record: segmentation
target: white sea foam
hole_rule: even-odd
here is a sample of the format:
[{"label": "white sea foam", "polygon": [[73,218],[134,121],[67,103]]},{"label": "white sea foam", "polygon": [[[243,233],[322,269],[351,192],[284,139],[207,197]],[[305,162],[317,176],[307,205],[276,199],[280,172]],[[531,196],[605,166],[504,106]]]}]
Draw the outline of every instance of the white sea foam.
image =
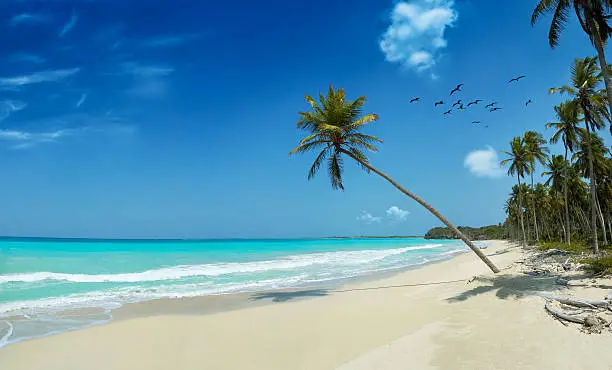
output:
[{"label": "white sea foam", "polygon": [[442,244],[425,244],[427,245],[381,250],[345,251],[303,254],[291,256],[282,259],[240,263],[225,263],[190,265],[182,265],[133,273],[103,274],[76,274],[49,272],[37,272],[0,275],[0,284],[15,282],[37,282],[47,280],[65,281],[79,283],[95,283],[110,282],[133,283],[172,280],[190,277],[205,276],[213,277],[217,276],[240,273],[253,273],[277,270],[289,270],[316,265],[355,265],[366,264],[382,260],[388,257],[412,251],[434,249],[442,246]]},{"label": "white sea foam", "polygon": [[[0,290],[19,288],[19,284],[65,282],[77,284],[84,283],[122,283],[114,286],[105,285],[93,291],[33,300],[9,301],[0,304],[0,319],[9,324],[4,328],[0,320],[0,346],[30,338],[39,337],[81,328],[106,322],[111,319],[111,311],[127,303],[166,298],[178,298],[303,287],[332,282],[378,272],[399,270],[450,257],[454,254],[464,252],[466,248],[453,244],[424,244],[401,248],[370,250],[326,252],[294,255],[271,260],[236,263],[222,263],[174,266],[133,273],[103,274],[76,274],[49,272],[40,272],[0,275]],[[424,254],[409,252],[430,250]],[[181,282],[182,278],[196,278]],[[28,320],[15,319],[22,316]],[[88,308],[98,308],[92,312]],[[65,314],[69,309],[70,315]]]}]

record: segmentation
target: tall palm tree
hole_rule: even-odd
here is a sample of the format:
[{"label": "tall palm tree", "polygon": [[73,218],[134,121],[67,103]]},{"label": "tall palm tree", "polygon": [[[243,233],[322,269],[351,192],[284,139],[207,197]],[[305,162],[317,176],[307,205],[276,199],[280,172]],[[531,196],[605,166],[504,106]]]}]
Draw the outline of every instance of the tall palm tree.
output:
[{"label": "tall palm tree", "polygon": [[559,122],[550,122],[546,124],[546,128],[554,127],[556,130],[549,141],[553,144],[557,143],[561,138],[563,142],[565,152],[564,157],[563,191],[565,212],[566,234],[566,243],[571,244],[570,221],[569,207],[568,200],[568,176],[567,172],[569,167],[567,164],[568,150],[573,153],[574,149],[578,142],[580,133],[578,126],[580,122],[579,115],[579,105],[574,101],[568,101],[562,103],[554,108]]},{"label": "tall palm tree", "polygon": [[[551,88],[549,93],[564,93],[570,95],[572,99],[579,107],[585,123],[587,140],[591,139],[591,129],[595,130],[604,127],[607,121],[610,122],[610,116],[606,104],[606,95],[604,91],[598,90],[598,86],[601,78],[601,72],[594,57],[588,57],[584,59],[576,59],[572,65],[571,70],[571,85],[566,85],[559,88]],[[588,148],[589,172],[591,200],[591,216],[593,247],[595,254],[599,254],[599,250],[597,237],[596,216],[596,204],[595,181],[593,170],[591,147],[589,143]]]},{"label": "tall palm tree", "polygon": [[584,136],[580,142],[579,149],[574,155],[575,163],[576,167],[582,176],[586,177],[588,173],[588,154],[590,150],[594,176],[594,184],[596,191],[596,201],[597,211],[599,215],[601,227],[603,231],[604,244],[607,244],[607,239],[605,219],[603,213],[600,200],[597,194],[598,185],[609,175],[612,170],[609,165],[608,156],[610,152],[604,143],[602,138],[594,133],[590,133],[590,141]]},{"label": "tall palm tree", "polygon": [[[521,179],[528,173],[533,170],[533,167],[530,160],[530,153],[523,140],[521,137],[514,137],[510,144],[510,152],[506,151],[501,151],[508,156],[507,158],[501,161],[501,165],[511,164],[508,170],[508,175],[512,176],[516,174],[519,191],[521,187]],[[526,238],[523,214],[523,197],[520,191],[518,194],[519,202],[519,208],[520,220],[524,247],[526,244]]]},{"label": "tall palm tree", "polygon": [[570,244],[570,233],[569,210],[567,192],[567,178],[568,164],[562,155],[553,155],[548,161],[546,165],[547,170],[542,173],[542,177],[548,177],[543,185],[550,187],[552,192],[561,193],[561,189],[563,189],[563,201],[566,214],[564,231],[566,243]]},{"label": "tall palm tree", "polygon": [[528,131],[524,133],[523,140],[529,154],[529,160],[532,166],[532,170],[529,172],[531,180],[531,194],[534,229],[536,236],[536,240],[539,240],[539,236],[535,204],[534,185],[534,179],[533,175],[535,171],[536,161],[543,165],[546,163],[550,151],[546,145],[546,141],[540,133],[533,131]]},{"label": "tall palm tree", "polygon": [[379,118],[376,114],[362,114],[366,99],[363,95],[353,101],[346,100],[344,89],[335,90],[331,84],[326,97],[320,92],[318,102],[309,95],[305,95],[305,99],[310,105],[310,110],[306,112],[299,112],[300,118],[297,123],[297,128],[307,131],[309,135],[302,139],[297,147],[290,152],[290,156],[296,153],[302,153],[314,150],[320,150],[308,174],[308,179],[312,179],[322,165],[323,161],[327,161],[327,166],[332,188],[343,190],[344,186],[342,177],[344,166],[343,157],[345,156],[356,161],[366,172],[374,172],[389,182],[403,193],[413,199],[424,207],[434,215],[451,230],[496,274],[499,270],[486,255],[438,211],[419,197],[405,189],[391,178],[371,165],[367,157],[362,150],[377,151],[375,143],[382,143],[382,139],[360,132],[368,124],[374,122]]},{"label": "tall palm tree", "polygon": [[[607,93],[608,106],[612,109],[612,83],[609,69],[604,50],[605,44],[612,34],[612,29],[608,23],[609,14],[612,7],[612,0],[540,0],[533,12],[531,20],[532,26],[536,23],[540,16],[546,13],[552,13],[553,16],[549,32],[549,45],[553,48],[558,45],[560,34],[564,29],[568,21],[569,14],[572,8],[583,30],[589,37],[591,42],[597,51],[600,67],[602,69]],[[610,129],[612,134],[612,125]]]}]

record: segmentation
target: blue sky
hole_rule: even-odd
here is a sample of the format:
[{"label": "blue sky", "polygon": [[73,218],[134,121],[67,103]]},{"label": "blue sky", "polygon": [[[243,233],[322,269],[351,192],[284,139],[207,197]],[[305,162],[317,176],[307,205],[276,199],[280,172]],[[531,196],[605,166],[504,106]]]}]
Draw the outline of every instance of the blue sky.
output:
[{"label": "blue sky", "polygon": [[[0,204],[0,235],[86,237],[292,237],[377,234],[421,234],[440,222],[381,179],[347,163],[344,193],[332,190],[324,172],[310,182],[305,178],[314,156],[287,157],[303,133],[296,130],[297,111],[308,109],[303,96],[326,90],[330,83],[345,88],[349,97],[368,96],[367,110],[381,115],[369,132],[385,140],[379,153],[370,155],[373,164],[434,205],[456,224],[473,226],[503,221],[503,202],[513,182],[491,164],[512,138],[530,128],[542,131],[545,123],[554,118],[552,106],[561,98],[547,95],[547,88],[566,83],[572,58],[595,54],[587,39],[574,23],[567,29],[559,47],[552,52],[547,43],[548,18],[532,29],[528,23],[535,0],[505,2],[432,0],[328,2],[246,1],[223,2],[178,0],[170,2],[118,1],[2,1],[0,30],[4,35],[0,50],[0,164],[3,176]],[[445,116],[432,103],[440,99],[450,103],[449,91],[459,82],[466,84],[458,98],[496,100],[504,110],[490,113],[481,105]],[[514,85],[506,82],[519,73],[529,76]],[[423,101],[409,105],[409,99],[418,95]],[[481,119],[488,128],[470,124]],[[527,98],[536,102],[525,108]]]}]

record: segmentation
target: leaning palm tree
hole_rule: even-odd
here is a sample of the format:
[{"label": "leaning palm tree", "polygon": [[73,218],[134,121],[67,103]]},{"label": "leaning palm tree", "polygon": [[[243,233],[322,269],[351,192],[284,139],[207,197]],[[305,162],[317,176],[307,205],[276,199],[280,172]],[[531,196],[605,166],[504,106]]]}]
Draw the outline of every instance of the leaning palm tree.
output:
[{"label": "leaning palm tree", "polygon": [[[610,120],[610,116],[606,104],[606,95],[605,91],[598,90],[601,77],[601,72],[594,57],[588,57],[584,59],[576,59],[572,65],[571,70],[571,85],[566,85],[559,88],[550,88],[549,93],[563,93],[568,94],[579,107],[585,123],[587,140],[591,139],[590,131],[603,128]],[[593,247],[595,255],[599,253],[596,222],[596,204],[595,181],[593,169],[593,162],[591,150],[591,146],[589,143],[588,148],[589,172],[591,200],[591,216]]]},{"label": "leaning palm tree", "polygon": [[529,155],[529,160],[531,164],[532,170],[529,172],[531,180],[531,195],[534,229],[536,236],[536,240],[539,240],[539,236],[535,204],[534,185],[534,176],[533,176],[536,164],[537,161],[543,166],[546,162],[550,151],[546,145],[546,141],[541,134],[534,131],[526,131],[524,135],[523,139]]},{"label": "leaning palm tree", "polygon": [[367,172],[374,172],[389,182],[406,195],[413,199],[433,214],[452,231],[496,274],[499,270],[486,255],[438,211],[419,197],[405,189],[391,178],[371,165],[363,150],[377,151],[376,143],[382,143],[382,139],[360,132],[368,124],[374,122],[379,118],[376,114],[362,114],[366,98],[362,96],[353,101],[346,100],[344,89],[335,90],[331,84],[327,96],[320,93],[318,102],[309,95],[305,95],[305,99],[310,105],[310,110],[306,112],[299,112],[300,118],[297,123],[297,128],[310,132],[289,155],[307,152],[313,150],[320,150],[308,174],[308,180],[312,179],[326,160],[332,188],[343,190],[344,186],[343,182],[344,156],[354,160]]},{"label": "leaning palm tree", "polygon": [[566,234],[566,243],[571,244],[570,227],[570,218],[568,200],[568,176],[567,172],[569,168],[567,164],[568,150],[573,153],[574,147],[578,144],[580,133],[578,126],[580,122],[579,113],[579,105],[574,101],[568,101],[562,103],[554,108],[559,122],[550,122],[546,124],[546,128],[554,127],[557,131],[552,136],[550,140],[551,144],[555,144],[561,139],[563,143],[565,151],[564,160],[563,188],[565,212],[565,220],[567,233]]},{"label": "leaning palm tree", "polygon": [[[573,9],[583,30],[589,37],[591,42],[597,51],[600,67],[602,69],[607,93],[607,98],[610,109],[612,109],[612,83],[609,69],[606,60],[604,48],[607,41],[612,35],[612,29],[608,23],[609,14],[612,7],[612,0],[541,0],[533,12],[531,20],[532,27],[536,23],[540,16],[546,13],[552,13],[553,16],[549,32],[549,45],[553,48],[558,45],[560,34],[564,29],[568,21],[569,12]],[[612,125],[610,129],[612,131]]]},{"label": "leaning palm tree", "polygon": [[[521,137],[514,137],[510,144],[510,152],[506,151],[501,151],[508,156],[507,158],[501,161],[501,165],[504,166],[510,164],[507,174],[511,176],[516,174],[517,177],[518,189],[521,190],[521,179],[529,172],[533,171],[533,167],[530,160],[530,153],[523,140]],[[523,199],[522,192],[518,192],[519,204],[519,209],[521,228],[522,232],[523,246],[526,246],[526,237],[523,216]]]}]

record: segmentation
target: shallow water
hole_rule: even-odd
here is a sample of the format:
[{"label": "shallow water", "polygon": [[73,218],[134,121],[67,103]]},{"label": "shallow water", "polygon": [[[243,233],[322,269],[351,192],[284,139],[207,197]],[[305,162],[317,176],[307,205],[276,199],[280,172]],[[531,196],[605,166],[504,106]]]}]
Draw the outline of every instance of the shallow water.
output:
[{"label": "shallow water", "polygon": [[458,241],[437,241],[412,239],[346,239],[143,241],[73,240],[42,239],[0,240],[0,346],[25,339],[58,333],[108,321],[111,317],[111,310],[128,303],[163,298],[174,298],[309,286],[377,273],[404,269],[447,258],[468,249]]}]

